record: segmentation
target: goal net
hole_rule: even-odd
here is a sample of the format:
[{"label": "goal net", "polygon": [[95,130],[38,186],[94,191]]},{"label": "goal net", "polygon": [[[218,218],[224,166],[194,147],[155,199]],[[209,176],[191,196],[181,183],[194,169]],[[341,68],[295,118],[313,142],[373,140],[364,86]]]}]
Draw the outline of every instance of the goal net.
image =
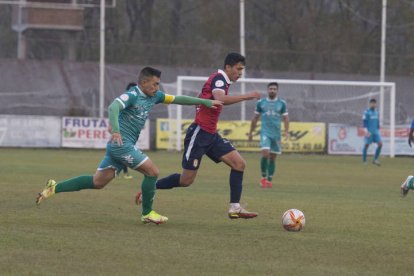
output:
[{"label": "goal net", "polygon": [[[229,95],[239,95],[251,91],[258,91],[262,93],[263,97],[267,97],[267,84],[271,82],[277,82],[279,86],[278,96],[286,100],[289,112],[289,118],[291,122],[304,122],[322,123],[324,127],[323,135],[326,135],[326,141],[323,152],[345,154],[360,154],[360,148],[351,150],[345,145],[338,149],[331,147],[340,144],[330,145],[328,132],[333,129],[345,129],[349,135],[359,135],[358,143],[362,144],[364,139],[361,135],[362,127],[362,114],[368,107],[369,99],[376,98],[380,115],[381,131],[384,141],[383,153],[391,156],[395,155],[395,83],[381,82],[326,81],[312,80],[277,79],[266,79],[246,78],[239,80],[230,86]],[[168,110],[169,118],[157,124],[157,136],[160,130],[169,133],[163,138],[165,148],[180,151],[183,147],[183,137],[188,126],[195,118],[195,106],[189,106],[169,105]],[[226,121],[230,124],[237,120],[239,124],[234,123],[234,127],[245,129],[239,135],[244,136],[228,140],[236,141],[236,146],[246,146],[249,122],[253,116],[255,108],[256,101],[247,101],[224,107],[219,122]],[[177,83],[164,85],[165,90],[173,94],[179,95],[198,96],[207,77],[185,76],[177,76]],[[231,132],[231,127],[223,128],[219,127],[219,131]],[[291,140],[299,135],[291,128]],[[254,144],[258,151],[258,141]],[[371,146],[370,153],[375,149]],[[343,136],[338,139],[346,139]],[[284,144],[282,139],[282,149]]]}]

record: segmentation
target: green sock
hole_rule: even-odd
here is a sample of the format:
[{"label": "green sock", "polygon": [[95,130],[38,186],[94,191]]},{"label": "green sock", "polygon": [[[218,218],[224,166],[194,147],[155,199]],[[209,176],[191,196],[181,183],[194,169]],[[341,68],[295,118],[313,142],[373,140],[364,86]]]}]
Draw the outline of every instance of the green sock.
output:
[{"label": "green sock", "polygon": [[408,186],[409,189],[413,189],[414,177],[410,179],[407,186]]},{"label": "green sock", "polygon": [[268,159],[264,157],[262,157],[261,160],[261,173],[262,177],[266,177],[267,176],[268,164]]},{"label": "green sock", "polygon": [[83,175],[85,176],[80,176],[59,182],[56,186],[55,191],[55,193],[66,192],[78,191],[84,189],[93,189],[95,188],[93,182],[93,176],[89,175]]},{"label": "green sock", "polygon": [[157,177],[155,177],[145,176],[141,186],[142,192],[142,215],[146,215],[152,211],[152,206],[155,195],[155,189],[156,185]]},{"label": "green sock", "polygon": [[269,160],[268,169],[268,175],[267,179],[268,181],[272,181],[273,176],[276,170],[276,160]]}]

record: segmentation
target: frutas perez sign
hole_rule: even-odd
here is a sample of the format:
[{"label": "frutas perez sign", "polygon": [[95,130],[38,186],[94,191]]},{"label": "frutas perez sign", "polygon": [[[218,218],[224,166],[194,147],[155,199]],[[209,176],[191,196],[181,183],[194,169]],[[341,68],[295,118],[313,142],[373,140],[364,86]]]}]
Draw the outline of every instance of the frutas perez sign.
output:
[{"label": "frutas perez sign", "polygon": [[[78,117],[62,117],[62,147],[81,148],[106,148],[106,145],[111,136],[109,132],[108,133],[109,120],[106,118]],[[141,132],[137,145],[138,149],[149,149],[149,122],[147,121],[144,128]]]}]

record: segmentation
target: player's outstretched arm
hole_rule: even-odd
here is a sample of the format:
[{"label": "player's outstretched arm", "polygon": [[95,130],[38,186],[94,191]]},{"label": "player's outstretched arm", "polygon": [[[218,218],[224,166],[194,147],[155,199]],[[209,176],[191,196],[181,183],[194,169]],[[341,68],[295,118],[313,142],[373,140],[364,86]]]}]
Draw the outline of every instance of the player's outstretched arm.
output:
[{"label": "player's outstretched arm", "polygon": [[260,93],[256,91],[243,95],[225,95],[225,91],[221,90],[218,89],[213,91],[214,98],[217,100],[222,101],[224,105],[228,105],[237,103],[243,101],[256,99],[260,99]]},{"label": "player's outstretched arm", "polygon": [[207,107],[215,109],[223,104],[221,101],[217,100],[211,100],[193,97],[187,96],[175,96],[173,101],[171,103],[175,104],[184,105],[197,105],[201,104],[206,106]]},{"label": "player's outstretched arm", "polygon": [[109,122],[110,120],[112,139],[111,137],[112,143],[118,143],[116,144],[121,145],[123,144],[122,139],[119,128],[119,123],[118,119],[119,117],[119,113],[122,109],[123,107],[119,101],[115,100],[114,100],[108,108]]}]

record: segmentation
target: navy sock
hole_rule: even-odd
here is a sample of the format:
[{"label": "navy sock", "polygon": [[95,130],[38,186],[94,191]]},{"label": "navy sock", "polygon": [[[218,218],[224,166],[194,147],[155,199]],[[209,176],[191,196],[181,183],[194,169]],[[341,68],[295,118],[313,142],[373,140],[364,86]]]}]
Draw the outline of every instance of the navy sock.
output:
[{"label": "navy sock", "polygon": [[171,189],[175,187],[179,187],[180,185],[180,174],[173,174],[161,179],[159,179],[156,183],[156,188],[159,189]]},{"label": "navy sock", "polygon": [[230,203],[239,203],[241,198],[242,189],[243,173],[244,172],[233,170],[232,168],[230,175]]}]

